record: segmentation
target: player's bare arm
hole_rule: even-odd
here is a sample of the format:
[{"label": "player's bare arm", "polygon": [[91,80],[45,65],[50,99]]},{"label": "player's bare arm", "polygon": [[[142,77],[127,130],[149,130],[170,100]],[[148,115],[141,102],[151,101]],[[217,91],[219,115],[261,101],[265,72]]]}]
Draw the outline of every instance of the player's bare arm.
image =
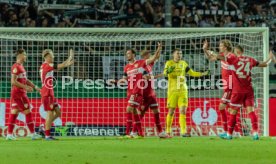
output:
[{"label": "player's bare arm", "polygon": [[157,60],[160,58],[162,46],[161,42],[158,42],[158,46],[156,51],[154,55],[155,57],[156,55]]},{"label": "player's bare arm", "polygon": [[205,40],[203,44],[203,50],[205,55],[209,61],[216,61],[217,60],[216,55],[216,53],[210,50],[209,49],[209,44],[207,40]]},{"label": "player's bare arm", "polygon": [[11,78],[11,82],[12,86],[16,86],[16,87],[24,89],[28,92],[32,92],[33,90],[33,88],[27,85],[25,85],[17,81],[17,75],[12,74]]},{"label": "player's bare arm", "polygon": [[272,51],[270,51],[269,56],[270,57],[266,60],[262,62],[258,62],[260,63],[256,66],[259,67],[267,67],[271,61],[275,62],[274,53],[273,55]]},{"label": "player's bare arm", "polygon": [[164,74],[158,74],[154,76],[155,79],[159,78],[164,77]]},{"label": "player's bare arm", "polygon": [[227,59],[223,56],[217,55],[213,55],[214,58],[216,58],[216,60],[226,61]]},{"label": "player's bare arm", "polygon": [[41,89],[37,86],[31,81],[28,79],[27,80],[27,85],[31,87],[37,91],[40,92]]},{"label": "player's bare arm", "polygon": [[74,56],[74,52],[71,48],[69,51],[69,56],[67,60],[60,64],[58,64],[57,69],[58,70],[60,70],[67,67],[71,66],[74,62],[73,58]]},{"label": "player's bare arm", "polygon": [[158,41],[158,46],[156,51],[154,55],[149,59],[146,60],[146,63],[147,65],[152,63],[159,59],[160,57],[162,46],[163,45],[159,42]]},{"label": "player's bare arm", "polygon": [[152,75],[154,74],[146,74],[148,75],[144,75],[143,78],[147,80],[151,79],[155,79],[160,78],[165,76],[162,74]]},{"label": "player's bare arm", "polygon": [[272,62],[276,63],[276,60],[275,55],[272,50],[270,50],[269,57],[271,58]]}]

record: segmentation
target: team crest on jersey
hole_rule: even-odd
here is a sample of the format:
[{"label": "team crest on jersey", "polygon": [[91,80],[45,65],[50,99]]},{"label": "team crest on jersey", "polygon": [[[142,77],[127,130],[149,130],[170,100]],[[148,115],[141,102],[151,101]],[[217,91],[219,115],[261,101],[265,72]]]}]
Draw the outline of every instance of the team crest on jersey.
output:
[{"label": "team crest on jersey", "polygon": [[13,73],[17,73],[18,72],[17,68],[14,68],[13,71]]},{"label": "team crest on jersey", "polygon": [[134,65],[136,69],[138,66],[138,64],[137,64]]},{"label": "team crest on jersey", "polygon": [[53,109],[53,104],[52,105],[51,103],[50,108]]},{"label": "team crest on jersey", "polygon": [[180,67],[183,67],[183,64],[180,64]]}]

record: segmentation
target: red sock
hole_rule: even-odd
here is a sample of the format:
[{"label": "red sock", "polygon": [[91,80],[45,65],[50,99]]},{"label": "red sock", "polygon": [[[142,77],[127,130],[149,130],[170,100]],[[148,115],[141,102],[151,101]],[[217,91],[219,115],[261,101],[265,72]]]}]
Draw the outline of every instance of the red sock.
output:
[{"label": "red sock", "polygon": [[227,130],[227,115],[225,109],[221,110],[220,111],[222,119],[222,123],[224,131],[227,132],[228,128]]},{"label": "red sock", "polygon": [[16,114],[10,114],[9,119],[8,130],[8,134],[12,134],[13,133],[13,129],[14,129],[16,119],[18,115]]},{"label": "red sock", "polygon": [[156,126],[158,133],[161,133],[162,131],[162,129],[160,121],[159,113],[155,113],[154,116]]},{"label": "red sock", "polygon": [[51,136],[50,131],[51,130],[45,130],[45,136],[47,137]]},{"label": "red sock", "polygon": [[134,122],[132,132],[135,133],[137,132],[137,127],[135,123]]},{"label": "red sock", "polygon": [[258,132],[258,122],[255,112],[250,112],[249,114],[250,120],[251,118],[251,123],[253,131],[254,132]]},{"label": "red sock", "polygon": [[34,133],[34,125],[32,117],[32,114],[30,113],[29,112],[26,116],[25,114],[26,118],[26,123],[28,127],[31,134]]},{"label": "red sock", "polygon": [[[132,132],[136,133],[138,131],[137,128],[136,123],[133,124],[133,128]],[[140,114],[140,121],[143,119],[144,115],[145,114]]]},{"label": "red sock", "polygon": [[236,123],[236,115],[231,114],[229,115],[228,130],[228,134],[232,135],[233,133],[234,128]]},{"label": "red sock", "polygon": [[238,113],[236,117],[236,122],[235,131],[240,133],[240,135],[242,135],[242,131],[241,124],[240,114]]},{"label": "red sock", "polygon": [[143,136],[143,131],[142,130],[140,116],[138,114],[134,114],[134,120],[137,128],[138,134],[138,135]]},{"label": "red sock", "polygon": [[129,136],[132,125],[132,113],[127,113],[126,115],[127,117],[126,130],[125,134],[126,133],[127,136],[128,134]]}]

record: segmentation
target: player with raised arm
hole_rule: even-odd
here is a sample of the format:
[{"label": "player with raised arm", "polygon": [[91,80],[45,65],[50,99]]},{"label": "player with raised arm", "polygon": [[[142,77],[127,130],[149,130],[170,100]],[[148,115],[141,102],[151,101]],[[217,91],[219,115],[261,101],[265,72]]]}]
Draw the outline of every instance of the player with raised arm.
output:
[{"label": "player with raised arm", "polygon": [[[166,138],[170,137],[163,131],[160,121],[160,115],[159,111],[158,104],[155,92],[153,86],[154,88],[154,80],[150,77],[152,77],[152,69],[155,63],[156,62],[153,62],[147,66],[148,71],[149,73],[149,77],[147,86],[143,91],[143,101],[141,106],[140,107],[140,112],[141,110],[140,117],[141,121],[146,112],[149,108],[153,112],[155,123],[157,129],[158,135],[161,138]],[[146,50],[141,53],[141,56],[143,60],[147,60],[151,58],[150,52]],[[158,43],[158,47],[155,53],[155,54],[158,60],[160,58],[161,50],[162,46],[161,43]],[[136,127],[134,124],[133,128],[132,135],[135,135],[136,131]]]},{"label": "player with raised arm", "polygon": [[173,59],[166,62],[164,72],[163,71],[164,76],[168,78],[168,90],[167,95],[168,93],[167,102],[167,107],[169,111],[166,118],[166,130],[167,134],[171,135],[171,128],[175,111],[175,110],[178,106],[180,113],[179,119],[180,129],[180,133],[182,137],[188,137],[192,136],[188,133],[187,134],[186,121],[186,112],[188,105],[188,90],[185,77],[186,75],[187,74],[193,77],[198,77],[205,76],[209,74],[209,71],[201,72],[196,72],[192,70],[189,66],[186,61],[182,60],[182,51],[179,49],[175,49],[173,52]]},{"label": "player with raised arm", "polygon": [[127,97],[128,101],[127,109],[126,113],[127,119],[126,127],[126,131],[125,133],[127,138],[130,137],[131,139],[130,133],[132,125],[132,115],[134,115],[134,121],[136,125],[138,133],[138,136],[143,137],[144,135],[142,129],[140,117],[138,113],[137,108],[142,104],[143,98],[143,88],[145,84],[146,81],[143,76],[148,74],[148,65],[154,62],[158,59],[158,54],[153,55],[150,59],[144,60],[136,60],[135,58],[136,52],[132,49],[128,49],[126,52],[126,57],[129,63],[124,67],[124,75],[123,79],[127,79],[128,83]]},{"label": "player with raised arm", "polygon": [[[224,92],[219,105],[219,109],[221,116],[224,133],[218,135],[226,135],[227,130],[228,132],[227,118],[227,114],[225,108],[226,110],[227,105],[229,105],[232,91],[232,84],[230,79],[232,78],[232,67],[229,63],[225,61],[221,61],[221,77],[224,83]],[[233,54],[232,51],[233,47],[231,41],[229,40],[221,40],[219,44],[219,55],[226,58],[228,56]],[[208,60],[212,61],[216,61],[216,59],[213,54],[215,54],[215,52],[209,50],[209,46],[207,40],[205,40],[203,46],[203,50]],[[241,125],[239,120],[238,131],[241,132]]]},{"label": "player with raised arm", "polygon": [[276,63],[276,57],[275,59],[276,51],[276,47],[273,47],[269,52],[270,57],[272,61],[272,62]]},{"label": "player with raised arm", "polygon": [[31,134],[31,138],[34,140],[40,138],[41,138],[41,136],[35,133],[34,124],[31,111],[31,107],[29,99],[27,95],[27,92],[32,92],[35,88],[39,93],[40,89],[40,88],[35,85],[27,78],[27,74],[23,65],[26,61],[27,57],[26,53],[24,49],[19,49],[16,54],[16,63],[12,65],[11,72],[11,83],[12,87],[11,92],[11,109],[8,122],[8,133],[6,139],[9,140],[16,140],[16,139],[13,135],[13,131],[15,122],[19,113],[20,112],[21,112],[25,115],[27,127],[28,127]]},{"label": "player with raised arm", "polygon": [[47,114],[45,124],[45,139],[48,140],[56,140],[56,138],[52,137],[50,133],[50,131],[52,124],[55,120],[56,119],[61,116],[61,113],[60,108],[56,100],[55,101],[53,86],[53,79],[54,71],[63,69],[72,65],[74,61],[73,60],[74,53],[72,49],[70,49],[69,54],[69,56],[67,60],[60,64],[54,64],[54,55],[52,50],[50,49],[45,49],[42,54],[43,59],[44,57],[44,62],[41,66],[40,69],[40,73],[42,84],[41,95],[42,99],[42,103]]},{"label": "player with raised arm", "polygon": [[233,69],[232,73],[233,79],[233,86],[232,93],[230,101],[230,106],[229,113],[230,115],[228,123],[228,130],[227,135],[222,135],[219,137],[226,139],[232,139],[232,135],[236,122],[236,118],[237,110],[243,107],[246,108],[248,114],[251,120],[252,127],[253,131],[253,140],[259,140],[258,129],[258,122],[257,117],[254,111],[254,93],[252,85],[252,81],[251,72],[254,67],[266,67],[271,60],[271,56],[267,60],[263,62],[259,62],[253,58],[243,55],[244,49],[238,44],[235,48],[235,54],[231,54],[225,57],[218,55],[212,55],[212,59],[214,57],[220,60],[225,61],[232,65],[233,65]]}]

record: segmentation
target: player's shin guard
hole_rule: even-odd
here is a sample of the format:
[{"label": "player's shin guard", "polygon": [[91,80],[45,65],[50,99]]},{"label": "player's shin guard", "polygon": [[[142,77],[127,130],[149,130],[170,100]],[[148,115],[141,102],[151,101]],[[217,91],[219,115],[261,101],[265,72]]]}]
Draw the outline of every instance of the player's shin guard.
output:
[{"label": "player's shin guard", "polygon": [[130,132],[132,125],[132,113],[127,113],[126,116],[127,116],[126,125],[126,133],[125,131],[126,135],[128,135],[130,134]]},{"label": "player's shin guard", "polygon": [[155,113],[154,116],[154,118],[156,126],[158,133],[161,133],[163,131],[161,126],[159,113]]},{"label": "player's shin guard", "polygon": [[27,127],[28,127],[31,134],[35,133],[34,132],[34,125],[32,117],[32,113],[28,113],[27,115],[26,113],[26,121]]},{"label": "player's shin guard", "polygon": [[228,130],[228,128],[227,125],[228,127],[227,122],[227,117],[226,110],[224,109],[222,110],[220,110],[222,121],[224,131],[227,132]]},{"label": "player's shin guard", "polygon": [[233,132],[236,122],[236,115],[231,114],[229,115],[228,130],[228,134],[231,135],[233,134]]},{"label": "player's shin guard", "polygon": [[169,134],[171,133],[171,128],[173,120],[173,117],[175,116],[171,116],[168,112],[166,119],[166,133]]},{"label": "player's shin guard", "polygon": [[141,122],[139,114],[134,114],[134,120],[136,125],[137,131],[139,136],[144,136],[143,133],[142,129]]},{"label": "player's shin guard", "polygon": [[250,112],[249,114],[249,118],[250,116],[252,126],[253,132],[258,132],[258,122],[255,112]]},{"label": "player's shin guard", "polygon": [[187,133],[186,124],[186,115],[184,114],[180,114],[179,118],[180,130],[180,134],[182,135]]},{"label": "player's shin guard", "polygon": [[8,130],[8,134],[12,134],[13,132],[13,131],[15,124],[16,119],[18,115],[19,114],[10,114],[9,119]]}]

